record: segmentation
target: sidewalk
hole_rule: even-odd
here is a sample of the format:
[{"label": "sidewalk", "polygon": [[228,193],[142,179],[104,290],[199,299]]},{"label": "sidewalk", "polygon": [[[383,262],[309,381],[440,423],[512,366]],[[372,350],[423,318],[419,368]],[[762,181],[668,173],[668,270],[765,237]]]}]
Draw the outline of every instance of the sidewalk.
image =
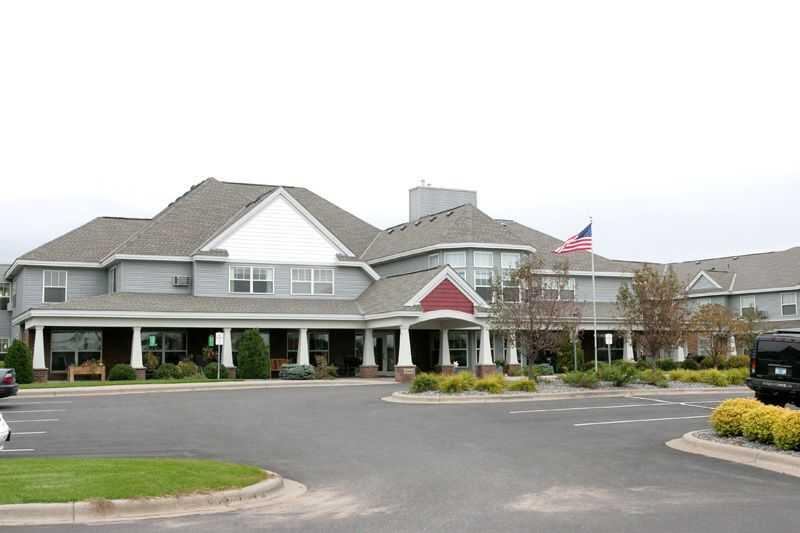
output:
[{"label": "sidewalk", "polygon": [[326,387],[362,386],[377,385],[395,385],[394,378],[377,378],[373,379],[355,378],[340,378],[329,380],[246,380],[219,382],[214,381],[189,383],[143,384],[55,388],[27,389],[20,389],[17,397],[25,399],[29,398],[79,396],[96,396],[174,392],[186,392],[232,390]]}]

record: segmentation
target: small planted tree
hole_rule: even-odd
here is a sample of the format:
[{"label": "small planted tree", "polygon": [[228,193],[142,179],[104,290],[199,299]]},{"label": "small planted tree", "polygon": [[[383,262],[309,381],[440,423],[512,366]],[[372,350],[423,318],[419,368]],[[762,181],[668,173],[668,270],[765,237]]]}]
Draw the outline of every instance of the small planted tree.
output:
[{"label": "small planted tree", "polygon": [[746,325],[744,321],[731,313],[727,307],[717,304],[706,304],[697,308],[692,315],[689,325],[690,330],[701,335],[709,336],[711,343],[712,357],[715,365],[727,356],[728,344],[730,336],[737,337],[746,331]]},{"label": "small planted tree", "polygon": [[257,329],[252,329],[244,332],[239,341],[238,350],[238,367],[237,372],[238,376],[247,379],[267,379],[269,372],[268,349],[264,343]]},{"label": "small planted tree", "polygon": [[9,348],[5,358],[5,363],[6,367],[15,369],[16,375],[16,381],[21,384],[33,383],[33,377],[32,356],[30,348],[20,340],[15,340]]},{"label": "small planted tree", "polygon": [[617,297],[617,305],[626,324],[626,328],[633,333],[637,341],[643,348],[646,356],[656,357],[663,350],[673,348],[682,340],[689,315],[681,284],[671,268],[662,273],[651,266],[647,265],[636,272],[631,287],[624,285],[620,287]]}]

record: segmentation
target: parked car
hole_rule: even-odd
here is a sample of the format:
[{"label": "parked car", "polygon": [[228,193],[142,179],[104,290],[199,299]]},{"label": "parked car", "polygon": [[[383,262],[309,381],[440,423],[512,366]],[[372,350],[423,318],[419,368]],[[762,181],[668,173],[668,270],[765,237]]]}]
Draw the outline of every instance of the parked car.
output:
[{"label": "parked car", "polygon": [[9,427],[1,414],[0,415],[0,450],[4,449],[5,442],[10,441],[11,436],[11,432]]},{"label": "parked car", "polygon": [[756,393],[756,398],[764,403],[774,405],[783,405],[790,403],[800,406],[800,331],[778,331],[761,335],[757,337],[751,357],[750,376],[747,380],[747,385]]},{"label": "parked car", "polygon": [[16,395],[18,391],[18,385],[16,381],[16,373],[14,369],[0,368],[0,398],[3,398]]}]

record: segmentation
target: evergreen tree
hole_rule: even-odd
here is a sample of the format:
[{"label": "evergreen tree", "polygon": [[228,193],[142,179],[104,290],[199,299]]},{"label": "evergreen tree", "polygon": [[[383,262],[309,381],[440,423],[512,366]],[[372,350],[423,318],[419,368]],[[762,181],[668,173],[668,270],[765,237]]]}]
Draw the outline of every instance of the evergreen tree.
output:
[{"label": "evergreen tree", "polygon": [[238,349],[238,363],[237,376],[246,379],[267,379],[269,372],[269,357],[268,350],[261,337],[257,329],[252,329],[244,332],[239,342]]},{"label": "evergreen tree", "polygon": [[32,363],[32,355],[29,347],[19,340],[15,340],[9,348],[5,358],[5,367],[15,369],[16,373],[16,381],[21,384],[32,383],[34,378]]}]

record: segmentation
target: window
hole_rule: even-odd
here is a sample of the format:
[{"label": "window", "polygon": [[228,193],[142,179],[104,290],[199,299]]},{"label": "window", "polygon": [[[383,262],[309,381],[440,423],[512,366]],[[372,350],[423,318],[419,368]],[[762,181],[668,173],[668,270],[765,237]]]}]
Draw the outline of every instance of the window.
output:
[{"label": "window", "polygon": [[555,277],[544,277],[542,280],[542,291],[544,299],[555,300],[574,300],[575,296],[575,280],[571,278],[570,279],[566,279]]},{"label": "window", "polygon": [[298,349],[299,343],[299,331],[287,331],[287,358],[291,364],[297,362]]},{"label": "window", "polygon": [[469,366],[467,354],[468,338],[468,331],[449,330],[448,333],[448,340],[450,351],[451,364],[457,362],[459,367],[465,368]]},{"label": "window", "polygon": [[502,277],[503,299],[510,301],[520,301],[519,281],[513,278],[513,271],[519,266],[520,260],[520,253],[501,253],[501,259]]},{"label": "window", "polygon": [[560,288],[560,292],[559,296],[561,300],[568,300],[570,301],[575,299],[575,278],[570,278],[562,282],[562,286]]},{"label": "window", "polygon": [[328,332],[308,332],[309,342],[309,354],[310,362],[315,365],[320,365],[324,359],[325,364],[327,364],[329,360],[329,349],[330,345]]},{"label": "window", "polygon": [[440,257],[439,253],[433,253],[435,254],[430,254],[428,257],[428,267],[431,268],[438,267],[440,264]]},{"label": "window", "polygon": [[143,330],[141,334],[142,338],[142,353],[153,353],[160,359],[161,363],[171,363],[176,364],[187,357],[187,351],[186,332],[178,330],[152,331],[145,331]]},{"label": "window", "polygon": [[230,292],[235,293],[270,294],[274,294],[274,272],[273,268],[261,267],[234,266],[230,268]]},{"label": "window", "polygon": [[491,303],[493,299],[492,288],[493,285],[494,271],[490,269],[476,269],[474,274],[475,276],[475,287],[476,291],[487,303]]},{"label": "window", "polygon": [[7,338],[0,338],[0,354],[3,354],[7,353],[9,345],[9,339]]},{"label": "window", "polygon": [[494,267],[494,256],[493,252],[489,252],[475,251],[473,255],[474,264],[475,268],[490,268],[490,269]]},{"label": "window", "polygon": [[55,372],[66,372],[68,367],[72,365],[79,365],[89,360],[102,361],[102,332],[98,330],[55,330],[51,333],[50,348],[50,371]]},{"label": "window", "polygon": [[793,316],[797,314],[797,293],[785,293],[781,295],[782,316]]},{"label": "window", "polygon": [[753,294],[748,296],[740,296],[740,313],[743,317],[747,312],[754,313],[756,310],[755,297]]},{"label": "window", "polygon": [[110,287],[110,291],[112,294],[117,292],[117,267],[112,267],[109,271]]},{"label": "window", "polygon": [[291,271],[291,293],[294,295],[334,295],[334,271],[329,269],[294,268]]},{"label": "window", "polygon": [[445,263],[450,265],[455,269],[462,268],[466,268],[466,252],[462,251],[456,252],[445,252],[444,256],[445,258]]},{"label": "window", "polygon": [[45,270],[43,273],[43,303],[61,303],[66,302],[67,292],[67,271],[59,271]]},{"label": "window", "polygon": [[10,283],[6,282],[0,282],[0,298],[8,298],[10,293]]}]

